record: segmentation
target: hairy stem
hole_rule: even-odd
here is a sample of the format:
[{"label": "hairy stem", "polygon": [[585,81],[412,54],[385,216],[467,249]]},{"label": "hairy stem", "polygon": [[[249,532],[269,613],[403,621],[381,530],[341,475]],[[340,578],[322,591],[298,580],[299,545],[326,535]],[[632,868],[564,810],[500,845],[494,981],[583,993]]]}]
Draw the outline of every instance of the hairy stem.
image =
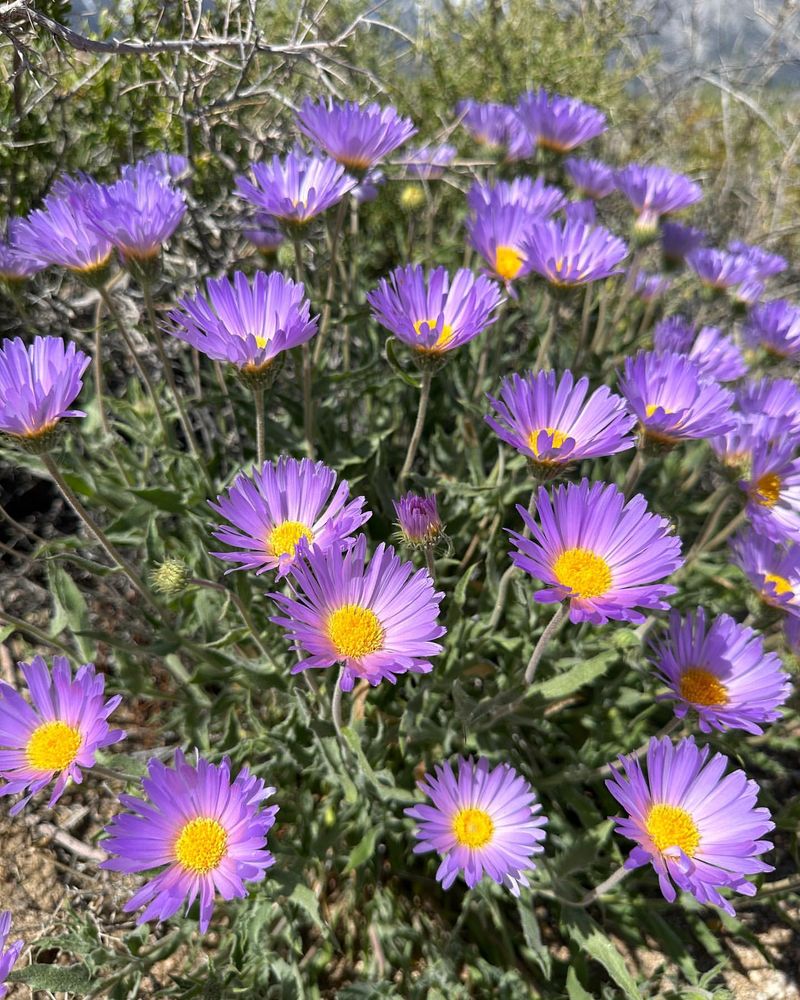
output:
[{"label": "hairy stem", "polygon": [[533,651],[526,668],[524,678],[526,685],[533,682],[538,664],[542,658],[549,642],[553,639],[567,619],[569,607],[566,602],[559,605],[555,613],[541,635]]},{"label": "hairy stem", "polygon": [[405,459],[398,480],[398,489],[402,489],[406,479],[413,465],[422,435],[431,390],[432,376],[431,371],[425,371],[422,376],[419,401],[416,421]]}]

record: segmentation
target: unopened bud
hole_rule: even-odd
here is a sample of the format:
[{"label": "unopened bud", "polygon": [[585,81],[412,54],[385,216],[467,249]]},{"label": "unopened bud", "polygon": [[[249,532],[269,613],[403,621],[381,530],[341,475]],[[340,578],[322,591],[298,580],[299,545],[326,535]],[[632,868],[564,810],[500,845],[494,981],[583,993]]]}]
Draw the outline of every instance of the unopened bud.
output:
[{"label": "unopened bud", "polygon": [[185,589],[191,578],[191,574],[187,566],[182,560],[174,558],[168,558],[152,570],[150,574],[150,581],[153,588],[156,592],[169,596],[176,596]]}]

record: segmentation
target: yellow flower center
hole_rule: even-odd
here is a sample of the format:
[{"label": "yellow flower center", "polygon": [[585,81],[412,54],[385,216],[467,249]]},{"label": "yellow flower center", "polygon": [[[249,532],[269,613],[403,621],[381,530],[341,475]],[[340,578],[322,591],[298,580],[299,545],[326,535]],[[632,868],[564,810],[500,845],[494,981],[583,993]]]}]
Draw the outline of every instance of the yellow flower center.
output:
[{"label": "yellow flower center", "polygon": [[657,409],[661,408],[667,418],[674,414],[670,411],[666,410],[661,404],[655,403],[651,403],[646,406],[646,415],[648,418],[653,416]]},{"label": "yellow flower center", "polygon": [[258,348],[262,349],[266,347],[268,342],[268,338],[264,337],[256,336],[255,339]]},{"label": "yellow flower center", "polygon": [[679,685],[680,694],[685,700],[694,704],[708,706],[725,705],[729,700],[727,688],[711,671],[701,668],[690,668],[682,673]]},{"label": "yellow flower center", "polygon": [[669,848],[678,847],[689,857],[693,857],[700,843],[700,833],[690,814],[680,807],[664,804],[656,804],[651,807],[645,821],[645,828],[657,850],[661,852]]},{"label": "yellow flower center", "polygon": [[492,838],[494,831],[494,824],[489,814],[484,809],[469,808],[459,809],[453,818],[452,825],[452,831],[459,845],[471,848],[480,848],[485,846]]},{"label": "yellow flower center", "polygon": [[[440,335],[434,344],[424,349],[427,350],[441,350],[453,339],[453,329],[451,325],[444,323],[442,327]],[[423,326],[427,326],[431,330],[436,329],[437,321],[434,319],[422,319],[414,322],[415,333],[419,336],[421,335]]]},{"label": "yellow flower center", "polygon": [[176,859],[183,868],[197,874],[204,874],[217,868],[226,855],[228,839],[227,831],[217,819],[200,817],[187,822],[181,830],[174,847]]},{"label": "yellow flower center", "polygon": [[[775,574],[767,573],[764,576],[765,584],[772,584],[775,596],[781,596],[787,593],[791,593],[793,589],[792,585],[787,578]],[[769,602],[771,596],[764,593],[763,596]]]},{"label": "yellow flower center", "polygon": [[40,771],[55,771],[62,770],[72,764],[77,756],[82,742],[82,735],[78,729],[61,721],[50,721],[40,725],[31,734],[26,749],[26,757],[31,767]]},{"label": "yellow flower center", "polygon": [[279,557],[285,555],[294,556],[296,547],[302,538],[309,542],[313,542],[313,535],[306,525],[300,522],[287,520],[277,525],[267,534],[267,550],[272,557]]},{"label": "yellow flower center", "polygon": [[339,656],[345,658],[361,658],[382,648],[384,637],[384,630],[378,618],[373,611],[355,604],[345,604],[330,615],[327,622],[327,633]]},{"label": "yellow flower center", "polygon": [[568,436],[566,433],[551,427],[540,428],[531,432],[528,438],[528,447],[533,451],[535,456],[539,459],[539,450],[537,444],[538,437],[543,429],[547,435],[552,436],[552,448],[557,448],[561,447]]},{"label": "yellow flower center", "polygon": [[524,262],[524,258],[519,251],[509,246],[500,245],[496,248],[495,255],[495,269],[496,273],[506,280],[510,280],[516,277],[519,273]]},{"label": "yellow flower center", "polygon": [[759,504],[768,508],[773,507],[777,502],[779,498],[782,486],[780,476],[776,473],[767,473],[758,479],[752,492],[753,499]]},{"label": "yellow flower center", "polygon": [[554,562],[553,571],[559,583],[568,588],[579,598],[593,598],[603,595],[610,589],[612,581],[611,568],[604,558],[587,549],[576,547],[565,550]]}]

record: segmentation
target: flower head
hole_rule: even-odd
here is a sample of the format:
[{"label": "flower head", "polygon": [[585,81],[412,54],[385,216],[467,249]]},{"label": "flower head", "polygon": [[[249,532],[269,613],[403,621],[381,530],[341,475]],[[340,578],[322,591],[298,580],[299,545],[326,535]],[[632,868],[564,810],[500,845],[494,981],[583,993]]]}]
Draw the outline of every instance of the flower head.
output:
[{"label": "flower head", "polygon": [[800,545],[776,542],[751,529],[734,537],[729,544],[734,562],[739,566],[764,603],[800,618]]},{"label": "flower head", "polygon": [[329,157],[311,156],[295,150],[283,158],[274,155],[271,163],[258,163],[250,165],[254,183],[243,175],[236,176],[236,193],[259,209],[290,225],[303,225],[335,204],[356,187],[356,179],[346,174],[343,166]]},{"label": "flower head", "polygon": [[786,270],[788,266],[788,262],[783,256],[767,251],[760,247],[748,244],[741,241],[731,241],[728,245],[728,250],[732,253],[743,257],[747,259],[753,273],[756,277],[763,280],[776,275]]},{"label": "flower head", "polygon": [[754,446],[752,454],[752,466],[748,478],[740,481],[739,486],[747,495],[747,513],[754,529],[775,541],[791,540],[800,543],[800,459],[795,457],[795,441],[783,439],[779,441]]},{"label": "flower head", "polygon": [[758,304],[751,310],[745,328],[745,337],[752,346],[760,346],[769,353],[781,358],[796,357],[800,352],[800,308],[784,299],[779,299]]},{"label": "flower head", "polygon": [[429,547],[437,542],[443,535],[444,529],[438,510],[436,495],[422,496],[409,492],[397,500],[393,500],[400,536],[405,543],[415,547]]},{"label": "flower head", "polygon": [[13,248],[43,267],[54,265],[66,268],[80,275],[90,277],[102,271],[108,265],[112,250],[111,241],[96,227],[88,207],[98,195],[99,187],[93,181],[77,182],[59,195],[54,194],[45,199],[43,208],[34,211],[15,227]]},{"label": "flower head", "polygon": [[206,297],[199,294],[179,300],[179,308],[168,313],[168,333],[187,342],[215,361],[227,361],[249,373],[261,372],[269,368],[280,353],[306,342],[317,332],[317,318],[310,318],[310,305],[303,285],[286,278],[279,272],[259,272],[255,273],[251,284],[243,272],[236,272],[232,278],[208,279],[206,283]]},{"label": "flower head", "polygon": [[700,229],[664,219],[661,224],[661,249],[663,258],[668,265],[674,265],[682,263],[691,252],[704,244],[707,238],[706,233]]},{"label": "flower head", "polygon": [[536,222],[531,228],[524,246],[528,269],[540,275],[553,285],[569,287],[603,279],[621,272],[619,265],[628,252],[628,246],[604,227],[587,225],[582,222],[549,220]]},{"label": "flower head", "polygon": [[547,92],[543,89],[526,92],[519,98],[516,109],[522,123],[528,130],[536,145],[562,154],[570,151],[606,131],[607,127],[606,117],[599,109],[573,98]]},{"label": "flower head", "polygon": [[635,272],[633,283],[633,292],[642,301],[649,303],[660,298],[670,289],[672,282],[670,278],[661,274],[652,274],[640,269]]},{"label": "flower head", "polygon": [[[191,167],[188,158],[181,154],[160,151],[149,154],[143,158],[141,162],[153,167],[160,172],[165,179],[174,183],[178,183],[186,179],[189,174]],[[132,168],[123,168],[123,176],[126,169]]]},{"label": "flower head", "polygon": [[421,353],[439,355],[461,346],[481,333],[496,320],[496,311],[502,300],[501,292],[496,284],[484,276],[475,277],[468,269],[459,269],[451,280],[445,267],[436,267],[426,278],[421,265],[408,265],[392,271],[388,279],[381,279],[378,288],[367,295],[373,317],[406,344]]},{"label": "flower head", "polygon": [[782,429],[778,421],[762,415],[748,416],[738,412],[733,412],[734,425],[722,434],[709,439],[710,446],[724,466],[738,473],[745,472],[750,468],[754,449],[763,447],[781,433]]},{"label": "flower head", "polygon": [[534,178],[523,176],[510,181],[499,181],[493,184],[475,181],[467,193],[467,201],[470,209],[477,212],[486,206],[517,206],[532,216],[544,218],[554,213],[565,205],[566,199],[562,190],[555,186],[546,184],[541,177]]},{"label": "flower head", "polygon": [[658,352],[671,352],[679,354],[688,354],[692,347],[696,333],[694,324],[680,314],[674,314],[658,322],[653,330],[653,347]]},{"label": "flower head", "polygon": [[686,256],[686,264],[704,286],[717,290],[727,290],[753,277],[752,268],[747,258],[720,250],[711,248],[697,248]]},{"label": "flower head", "polygon": [[639,420],[644,436],[664,445],[673,445],[682,440],[712,437],[724,433],[735,425],[735,419],[732,413],[733,394],[706,376],[697,362],[683,355],[665,352],[640,352],[634,357],[625,358],[625,374],[619,379],[619,388]]},{"label": "flower head", "polygon": [[733,302],[746,310],[750,308],[758,302],[764,293],[766,287],[764,281],[760,280],[752,274],[734,287],[730,292]]},{"label": "flower head", "polygon": [[546,817],[540,815],[541,805],[529,783],[508,764],[501,764],[492,769],[487,758],[471,759],[459,758],[457,777],[449,763],[435,766],[435,775],[427,774],[418,785],[421,791],[431,799],[433,805],[422,804],[406,809],[405,814],[418,822],[414,854],[435,851],[443,858],[435,876],[445,890],[450,888],[460,872],[471,889],[486,875],[498,884],[506,886],[514,896],[519,896],[521,886],[530,885],[524,871],[535,868],[533,856],[543,852],[542,842],[545,838]]},{"label": "flower head", "polygon": [[589,621],[597,626],[611,620],[641,622],[645,618],[637,609],[664,609],[669,606],[663,599],[676,591],[674,586],[654,583],[670,574],[681,565],[681,541],[670,529],[668,520],[648,512],[645,498],[639,494],[627,501],[617,486],[584,480],[579,483],[556,487],[551,498],[542,486],[538,492],[539,525],[521,505],[516,508],[533,537],[527,538],[516,532],[508,532],[519,551],[510,554],[514,564],[547,586],[535,593],[533,599],[544,604],[568,600],[571,622]]},{"label": "flower head", "polygon": [[617,171],[616,178],[617,188],[627,199],[637,214],[635,228],[638,233],[655,234],[661,217],[680,211],[702,199],[702,192],[699,186],[684,175],[676,173],[665,167],[631,164]]},{"label": "flower head", "polygon": [[469,99],[457,103],[456,111],[461,123],[476,142],[493,150],[502,150],[507,161],[511,162],[529,158],[533,152],[534,144],[528,132],[520,120],[514,109],[507,105],[490,102],[479,102]]},{"label": "flower head", "polygon": [[714,904],[733,915],[734,909],[718,890],[726,887],[744,895],[755,895],[756,888],[745,876],[773,869],[757,858],[773,846],[760,839],[774,827],[768,809],[755,807],[759,788],[740,769],[723,777],[730,760],[718,753],[709,760],[709,747],[698,748],[691,737],[675,745],[666,737],[651,739],[647,753],[647,775],[634,757],[620,757],[620,768],[605,785],[629,816],[617,819],[616,833],[637,842],[624,866],[631,869],[650,863],[657,872],[662,893],[669,902],[676,900],[676,887],[693,895],[701,903]]},{"label": "flower head", "polygon": [[284,241],[285,237],[276,219],[268,213],[260,211],[255,213],[252,219],[242,231],[243,236],[259,250],[264,256],[273,256]]},{"label": "flower head", "polygon": [[375,102],[364,106],[354,102],[314,101],[306,97],[297,120],[299,129],[337,162],[349,169],[364,171],[378,163],[413,136],[418,131],[410,119],[401,117],[393,106],[383,108]]},{"label": "flower head", "polygon": [[507,284],[526,275],[530,269],[525,247],[533,226],[541,217],[524,210],[520,205],[484,204],[478,206],[467,222],[468,236],[471,245],[486,261],[490,273]]},{"label": "flower head", "polygon": [[8,987],[4,984],[10,971],[16,962],[23,948],[24,942],[19,940],[6,947],[7,942],[11,929],[11,911],[0,911],[0,1000],[7,995]]},{"label": "flower head", "polygon": [[717,327],[704,327],[696,334],[694,326],[682,316],[676,315],[664,320],[656,325],[653,338],[655,351],[670,352],[687,355],[697,363],[706,376],[721,382],[733,381],[743,376],[748,369],[739,348],[731,338],[726,336]]},{"label": "flower head", "polygon": [[0,683],[0,772],[6,783],[0,790],[0,796],[28,793],[9,810],[13,816],[22,810],[32,796],[56,779],[49,802],[50,808],[57,802],[70,779],[79,784],[82,780],[82,770],[94,766],[96,751],[124,739],[125,733],[120,730],[110,730],[107,720],[122,699],[120,695],[104,701],[104,675],[96,674],[94,664],[83,664],[73,678],[68,660],[62,656],[53,657],[52,675],[43,658],[37,655],[31,662],[20,664],[31,698],[31,705],[8,684]]},{"label": "flower head", "polygon": [[231,568],[255,570],[257,574],[276,569],[278,578],[284,576],[294,565],[300,543],[315,545],[325,552],[333,546],[342,547],[352,543],[350,536],[368,520],[372,513],[364,510],[365,497],[349,498],[349,484],[343,480],[334,491],[337,474],[323,463],[304,459],[300,461],[283,455],[274,463],[265,463],[248,476],[244,474],[238,476],[229,490],[208,504],[219,516],[230,523],[217,528],[212,535],[235,550],[211,553],[219,559],[240,565]]},{"label": "flower head", "polygon": [[7,227],[7,238],[3,239],[0,235],[0,279],[8,283],[15,283],[22,282],[31,277],[42,269],[43,264],[31,257],[17,246],[17,233],[21,220],[17,217],[9,219]]},{"label": "flower head", "polygon": [[43,440],[61,419],[69,417],[85,417],[84,411],[69,408],[74,402],[82,388],[82,376],[90,362],[90,358],[78,350],[73,342],[65,343],[61,338],[36,336],[29,347],[19,338],[0,342],[0,431],[11,435],[22,443],[33,443],[35,439]]},{"label": "flower head", "polygon": [[485,420],[500,438],[520,452],[540,471],[556,471],[574,461],[613,454],[633,447],[635,442],[630,433],[636,419],[628,413],[623,400],[603,386],[586,399],[590,380],[584,376],[576,382],[568,369],[559,379],[554,371],[529,372],[523,377],[515,374],[503,381],[499,400],[486,394],[497,415],[486,415]]},{"label": "flower head", "polygon": [[684,718],[690,709],[697,713],[699,729],[703,732],[738,728],[753,734],[762,734],[762,726],[781,717],[780,709],[790,693],[789,676],[782,670],[780,657],[765,651],[762,637],[751,628],[738,624],[729,616],[723,614],[707,624],[704,608],[699,608],[695,614],[682,619],[677,611],[672,611],[666,634],[653,644],[651,661],[670,692],[666,697],[675,700],[675,717]]},{"label": "flower head", "polygon": [[573,223],[581,223],[587,225],[595,225],[597,218],[597,210],[596,203],[590,199],[585,199],[576,201],[569,201],[564,205],[562,210],[564,219],[568,222]]},{"label": "flower head", "polygon": [[385,679],[395,684],[397,675],[407,672],[426,674],[433,668],[429,658],[442,650],[436,641],[447,631],[437,621],[442,593],[435,592],[427,570],[415,571],[411,562],[402,562],[391,547],[380,544],[365,567],[366,537],[360,534],[353,546],[345,551],[335,547],[325,552],[314,546],[295,563],[290,579],[293,589],[291,596],[275,593],[271,595],[282,613],[271,620],[285,629],[295,648],[309,654],[293,668],[292,674],[310,668],[327,668],[339,662],[342,666],[342,690],[351,690],[356,677],[367,679],[373,686]]},{"label": "flower head", "polygon": [[775,379],[764,378],[756,380],[747,380],[736,393],[736,401],[741,412],[748,417],[764,417],[770,420],[780,421],[781,425],[790,433],[797,433],[800,429],[800,388],[791,379]]},{"label": "flower head", "polygon": [[426,144],[415,149],[406,151],[398,161],[400,165],[405,167],[408,176],[426,180],[436,179],[442,176],[446,167],[450,165],[457,155],[456,146],[446,144],[434,145]]},{"label": "flower head", "polygon": [[120,795],[120,803],[130,811],[117,815],[106,828],[107,838],[102,845],[113,857],[100,864],[102,868],[132,874],[157,871],[125,905],[124,910],[130,913],[147,904],[137,923],[170,918],[186,900],[187,910],[199,896],[200,906],[199,932],[206,933],[211,917],[217,892],[225,900],[247,896],[245,883],[261,881],[275,859],[267,847],[267,834],[273,825],[278,807],[261,808],[261,804],[276,791],[244,768],[231,781],[231,764],[226,756],[218,766],[196,756],[194,762],[187,761],[182,752],[176,750],[173,768],[154,758],[148,762],[148,776],[141,781],[144,797]]},{"label": "flower head", "polygon": [[614,169],[602,161],[595,159],[586,159],[575,157],[568,157],[564,162],[565,171],[570,178],[578,193],[582,197],[599,200],[611,194],[616,188],[616,179]]}]

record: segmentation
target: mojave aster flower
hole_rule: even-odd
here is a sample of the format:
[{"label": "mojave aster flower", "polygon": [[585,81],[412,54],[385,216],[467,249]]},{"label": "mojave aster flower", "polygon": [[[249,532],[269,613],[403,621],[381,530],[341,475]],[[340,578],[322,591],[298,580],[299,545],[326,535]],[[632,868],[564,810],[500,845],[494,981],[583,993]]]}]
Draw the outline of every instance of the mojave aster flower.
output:
[{"label": "mojave aster flower", "polygon": [[517,102],[516,111],[537,146],[559,153],[569,152],[607,130],[606,116],[597,108],[574,98],[549,93],[541,88],[536,91],[530,91],[522,95]]},{"label": "mojave aster flower", "polygon": [[297,119],[299,129],[337,162],[350,169],[364,171],[375,165],[416,134],[417,130],[410,119],[401,117],[394,107],[381,107],[377,102],[362,106],[355,102],[314,101],[306,97]]},{"label": "mojave aster flower", "polygon": [[484,259],[491,274],[503,280],[508,288],[510,281],[524,277],[530,269],[524,247],[533,226],[541,218],[518,205],[483,204],[479,205],[467,221],[468,238],[471,245]]},{"label": "mojave aster flower", "polygon": [[619,387],[639,421],[645,436],[662,445],[675,445],[678,441],[719,436],[734,427],[736,421],[732,409],[734,395],[708,377],[697,362],[683,355],[664,352],[640,352],[634,357],[625,358],[625,374],[619,378]]},{"label": "mojave aster flower", "polygon": [[251,163],[252,183],[245,175],[236,175],[235,193],[256,207],[288,225],[301,227],[337,203],[357,186],[357,180],[345,173],[345,168],[329,157],[307,155],[300,151],[293,151],[283,158],[275,155],[270,163]]},{"label": "mojave aster flower", "polygon": [[552,499],[543,486],[538,491],[538,524],[525,508],[518,505],[517,509],[532,537],[528,538],[514,531],[508,532],[519,551],[510,554],[514,564],[547,586],[534,594],[534,600],[541,603],[569,602],[570,620],[575,623],[588,621],[599,626],[609,620],[640,622],[645,618],[636,608],[664,610],[669,606],[663,599],[676,591],[673,585],[655,583],[669,575],[682,564],[680,539],[670,532],[670,522],[649,512],[645,498],[639,494],[627,501],[622,492],[613,485],[583,479],[579,485],[571,484],[554,488]]},{"label": "mojave aster flower", "polygon": [[554,469],[582,459],[610,455],[634,447],[635,441],[630,432],[636,420],[627,411],[623,400],[602,385],[587,399],[589,380],[584,376],[576,382],[571,372],[567,369],[559,380],[555,371],[528,372],[523,378],[516,373],[502,382],[499,400],[486,394],[498,416],[486,415],[484,419],[500,438],[526,456],[536,466]]},{"label": "mojave aster flower", "polygon": [[533,216],[548,217],[566,204],[566,198],[562,190],[555,186],[546,184],[541,176],[535,178],[524,176],[509,181],[498,181],[494,183],[474,181],[467,194],[467,203],[471,210],[478,211],[484,206],[519,206]]},{"label": "mojave aster flower", "polygon": [[760,346],[769,353],[780,358],[796,357],[800,352],[800,308],[785,299],[779,299],[758,304],[751,310],[744,331],[748,342],[753,346]]},{"label": "mojave aster flower", "polygon": [[671,279],[664,275],[657,273],[652,274],[640,269],[633,274],[633,292],[635,296],[646,303],[653,302],[662,297],[669,289],[672,283]]},{"label": "mojave aster flower", "polygon": [[696,333],[694,324],[685,317],[679,314],[675,314],[660,320],[655,326],[653,332],[653,345],[655,351],[682,354],[688,353],[691,349]]},{"label": "mojave aster flower", "polygon": [[493,150],[503,150],[505,159],[510,162],[528,158],[532,155],[534,147],[532,139],[513,108],[507,105],[491,102],[479,102],[469,99],[458,102],[456,109],[460,122],[476,142]]},{"label": "mojave aster flower", "polygon": [[710,438],[709,443],[717,458],[728,468],[740,474],[750,468],[754,449],[764,447],[767,443],[783,433],[783,429],[776,419],[760,415],[748,416],[738,412],[733,412],[735,424],[723,434]]},{"label": "mojave aster flower", "polygon": [[246,882],[260,882],[275,859],[267,847],[267,834],[274,823],[279,806],[262,808],[262,803],[276,791],[243,767],[232,782],[230,760],[226,757],[216,766],[197,756],[192,764],[179,749],[171,768],[153,757],[148,764],[148,776],[141,781],[144,797],[122,795],[119,802],[131,811],[117,815],[105,829],[108,836],[102,845],[112,856],[99,867],[128,874],[156,872],[124,906],[125,912],[132,912],[147,904],[136,923],[142,924],[153,918],[159,922],[173,916],[185,900],[187,911],[199,895],[201,933],[207,932],[217,893],[225,900],[247,896]]},{"label": "mojave aster flower", "polygon": [[296,562],[290,579],[293,590],[290,596],[276,593],[270,594],[282,613],[271,620],[285,629],[295,649],[309,654],[292,669],[292,674],[310,668],[326,668],[341,663],[341,688],[350,691],[356,678],[365,678],[375,687],[383,678],[395,684],[397,675],[410,672],[426,674],[433,669],[429,658],[442,651],[437,641],[447,630],[436,623],[443,594],[434,591],[433,583],[426,570],[416,570],[411,562],[402,562],[391,547],[380,544],[365,567],[366,537],[360,534],[353,546],[345,551],[334,547],[325,552],[313,547]]},{"label": "mojave aster flower", "polygon": [[698,364],[706,375],[720,382],[733,381],[743,376],[748,369],[739,348],[731,338],[724,335],[721,330],[715,327],[704,327],[697,333],[694,326],[682,316],[676,315],[659,322],[654,329],[653,342],[655,351],[687,355]]},{"label": "mojave aster flower", "polygon": [[8,988],[5,984],[8,975],[22,951],[24,943],[21,939],[6,947],[11,929],[11,911],[1,911],[0,916],[0,1000],[7,995]]},{"label": "mojave aster flower", "polygon": [[788,261],[782,256],[765,250],[758,246],[750,245],[741,241],[731,241],[728,245],[728,249],[732,253],[745,257],[750,265],[753,272],[758,278],[763,280],[776,275],[788,269]]},{"label": "mojave aster flower", "polygon": [[568,219],[562,223],[556,220],[538,221],[532,226],[523,247],[527,262],[527,269],[544,277],[549,283],[559,287],[571,287],[602,279],[622,272],[619,264],[629,251],[625,242],[603,227],[589,225]]},{"label": "mojave aster flower", "polygon": [[800,432],[800,387],[789,379],[762,379],[748,379],[737,391],[736,400],[739,408],[744,415],[751,417],[760,416],[780,421],[785,429],[790,433]]},{"label": "mojave aster flower", "polygon": [[616,188],[616,179],[614,169],[600,160],[575,157],[568,157],[564,162],[564,168],[580,196],[592,199],[599,200],[611,194]]},{"label": "mojave aster flower", "polygon": [[699,729],[706,734],[713,728],[722,731],[736,727],[759,736],[763,731],[762,726],[781,717],[780,707],[784,704],[790,693],[789,677],[782,669],[780,657],[764,650],[763,638],[751,628],[738,624],[729,616],[724,614],[707,623],[705,609],[700,608],[683,620],[677,611],[672,611],[666,634],[652,645],[651,661],[670,692],[667,697],[675,700],[675,716],[683,719],[690,709],[697,713]]},{"label": "mojave aster flower", "polygon": [[22,443],[31,443],[48,435],[62,418],[86,416],[84,411],[70,408],[82,389],[82,376],[90,362],[90,358],[78,350],[73,342],[65,343],[61,338],[36,336],[29,347],[19,338],[3,341],[0,345],[0,431],[11,435]]},{"label": "mojave aster flower", "polygon": [[166,329],[171,335],[190,344],[213,360],[229,362],[245,372],[253,375],[267,371],[280,354],[310,340],[317,332],[318,317],[310,318],[310,305],[303,285],[285,277],[279,272],[256,272],[251,283],[243,272],[236,271],[232,278],[208,279],[206,283],[206,298],[199,294],[179,300],[178,308],[168,313]]},{"label": "mojave aster flower", "polygon": [[749,529],[735,536],[730,543],[733,560],[742,570],[764,603],[793,615],[800,617],[800,544],[776,542],[753,530]]},{"label": "mojave aster flower", "polygon": [[[191,165],[187,157],[181,154],[159,151],[147,155],[140,161],[154,167],[167,179],[173,182],[178,183],[186,179],[191,169]],[[120,171],[123,173],[131,167],[124,168]]]},{"label": "mojave aster flower", "polygon": [[0,774],[7,783],[0,788],[0,796],[27,793],[9,811],[13,815],[22,810],[32,796],[56,779],[49,802],[50,808],[56,803],[70,780],[82,783],[82,770],[94,766],[96,751],[125,739],[124,731],[110,729],[107,720],[122,699],[120,695],[104,701],[104,675],[96,673],[94,664],[83,664],[73,678],[67,657],[54,656],[52,675],[43,658],[37,655],[31,662],[19,664],[31,697],[31,705],[8,684],[0,683],[0,760]]},{"label": "mojave aster flower", "polygon": [[637,214],[634,228],[639,234],[655,234],[662,217],[685,209],[702,198],[702,189],[685,175],[675,173],[663,166],[648,166],[632,163],[616,172],[616,187],[627,199]]},{"label": "mojave aster flower", "polygon": [[707,238],[707,234],[700,229],[664,219],[660,228],[662,256],[666,265],[674,265],[682,263],[689,253],[703,245]]},{"label": "mojave aster flower", "polygon": [[597,218],[597,210],[596,203],[590,199],[584,199],[576,201],[569,201],[563,207],[562,211],[564,219],[570,223],[581,223],[587,225],[595,225]]},{"label": "mojave aster flower", "polygon": [[514,896],[519,896],[521,886],[528,886],[529,882],[524,872],[535,868],[533,856],[542,852],[547,818],[540,815],[541,805],[529,783],[508,764],[500,764],[492,769],[487,758],[469,759],[459,757],[457,777],[449,762],[436,766],[434,775],[426,774],[418,786],[434,805],[418,804],[403,811],[417,822],[415,853],[435,851],[443,858],[435,876],[444,890],[449,889],[460,872],[470,889],[479,883],[485,874],[498,884],[506,886]]},{"label": "mojave aster flower", "polygon": [[242,230],[242,235],[264,255],[269,256],[275,254],[284,241],[285,237],[277,220],[270,214],[262,211],[254,212],[252,220],[248,221]]},{"label": "mojave aster flower", "polygon": [[373,317],[399,339],[416,351],[430,355],[440,355],[461,346],[478,335],[495,322],[502,295],[497,285],[485,276],[476,276],[467,269],[459,269],[451,280],[445,267],[437,267],[426,277],[421,265],[409,265],[393,270],[388,279],[381,279],[378,288],[367,294]]},{"label": "mojave aster flower", "polygon": [[638,760],[628,756],[620,756],[620,768],[605,785],[629,816],[617,819],[616,833],[637,842],[624,865],[630,870],[651,863],[658,876],[661,892],[670,903],[677,897],[675,886],[692,894],[699,902],[715,904],[731,915],[735,912],[730,902],[718,891],[725,887],[744,895],[755,895],[756,887],[746,876],[773,869],[758,858],[773,846],[760,838],[774,828],[768,809],[755,807],[760,787],[740,770],[724,775],[730,760],[720,753],[709,759],[709,746],[698,748],[691,737],[675,745],[666,737],[651,739],[647,753],[647,776]]},{"label": "mojave aster flower", "polygon": [[21,220],[15,217],[8,220],[7,229],[7,236],[5,240],[0,234],[0,279],[12,284],[22,282],[42,270],[43,264],[31,257],[17,246],[16,237]]},{"label": "mojave aster flower", "polygon": [[456,147],[450,144],[444,143],[439,145],[427,144],[404,152],[398,160],[398,164],[404,167],[408,176],[424,180],[438,179],[442,176],[446,167],[450,165],[457,155]]},{"label": "mojave aster flower", "polygon": [[397,518],[400,538],[407,544],[416,547],[427,547],[432,545],[443,536],[444,528],[438,510],[436,495],[422,496],[409,492],[396,500],[392,500]]},{"label": "mojave aster flower", "polygon": [[728,289],[754,277],[751,266],[746,258],[717,249],[701,247],[688,254],[686,258],[686,264],[704,286],[719,291]]},{"label": "mojave aster flower", "polygon": [[[741,307],[746,311],[759,302],[765,290],[765,283],[751,274],[730,291],[731,298],[736,306]],[[739,309],[736,311],[740,312],[743,310]]]},{"label": "mojave aster flower", "polygon": [[754,445],[752,455],[752,466],[748,478],[740,481],[739,486],[747,495],[747,514],[755,530],[763,533],[774,541],[792,540],[800,543],[800,460],[796,456],[796,443],[791,438]]},{"label": "mojave aster flower", "polygon": [[111,258],[112,242],[96,227],[87,207],[96,195],[99,186],[92,182],[81,182],[59,195],[52,195],[44,200],[44,207],[31,213],[15,227],[13,248],[44,267],[54,265],[66,268],[83,277],[91,279],[104,270]]},{"label": "mojave aster flower", "polygon": [[343,479],[333,493],[337,474],[322,462],[296,459],[283,455],[275,463],[265,462],[260,470],[254,468],[251,475],[240,474],[226,493],[217,497],[217,503],[208,501],[210,507],[222,518],[230,523],[214,529],[213,536],[235,550],[210,553],[223,561],[241,564],[230,569],[254,569],[257,575],[276,568],[278,579],[288,573],[295,561],[298,544],[302,541],[325,550],[333,546],[344,546],[353,542],[350,536],[370,518],[371,512],[364,510],[365,500],[363,496],[350,500],[349,483]]}]

